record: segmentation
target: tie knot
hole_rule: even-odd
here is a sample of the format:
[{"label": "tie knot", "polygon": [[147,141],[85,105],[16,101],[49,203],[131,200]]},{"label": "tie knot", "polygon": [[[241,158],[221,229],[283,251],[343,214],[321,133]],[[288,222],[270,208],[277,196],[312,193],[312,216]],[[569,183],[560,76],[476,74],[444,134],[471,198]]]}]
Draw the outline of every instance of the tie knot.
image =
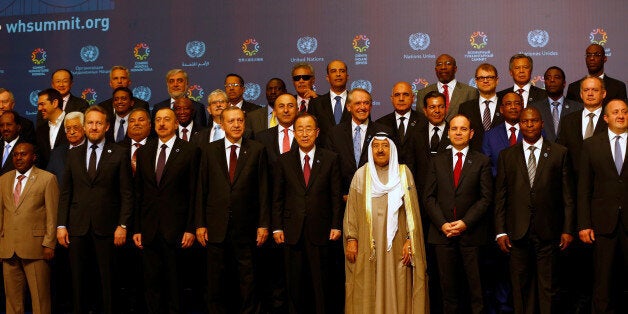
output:
[{"label": "tie knot", "polygon": [[622,138],[621,135],[617,135],[614,137],[616,141],[620,140]]},{"label": "tie knot", "polygon": [[439,127],[436,126],[433,128],[434,132],[438,132],[440,130]]},{"label": "tie knot", "polygon": [[300,104],[303,105],[307,104],[305,103],[307,102],[303,99],[302,99]]},{"label": "tie knot", "polygon": [[215,126],[214,124],[214,130],[218,130],[222,128],[221,127],[220,124],[216,124]]},{"label": "tie knot", "polygon": [[593,112],[590,113],[586,115],[591,119],[594,117],[595,117],[595,113],[591,113]]},{"label": "tie knot", "polygon": [[337,101],[339,101],[343,98],[340,96],[336,96],[333,98]]},{"label": "tie knot", "polygon": [[402,123],[406,118],[402,116],[402,117],[399,118],[399,119]]},{"label": "tie knot", "polygon": [[561,104],[559,103],[561,102],[555,101],[551,103],[552,106],[557,107]]},{"label": "tie knot", "polygon": [[288,130],[288,128],[284,128],[282,132],[286,135],[288,135],[289,128]]},{"label": "tie knot", "polygon": [[521,95],[523,94],[524,90],[525,89],[521,89],[521,88],[516,91]]},{"label": "tie knot", "polygon": [[187,133],[188,131],[188,129],[187,128],[183,128],[182,131],[183,133]]},{"label": "tie knot", "polygon": [[462,152],[457,152],[456,155],[458,158],[462,158],[463,154]]},{"label": "tie knot", "polygon": [[143,145],[140,143],[134,143],[133,145],[137,148],[141,147]]},{"label": "tie knot", "polygon": [[161,147],[162,149],[166,149],[169,147],[165,144],[162,144]]},{"label": "tie knot", "polygon": [[485,100],[483,103],[488,107],[491,102],[491,100]]},{"label": "tie knot", "polygon": [[233,150],[235,150],[238,146],[234,144],[233,144],[229,147]]},{"label": "tie knot", "polygon": [[125,122],[124,118],[123,120],[122,118],[119,123],[122,124],[126,123]]},{"label": "tie knot", "polygon": [[304,158],[305,162],[308,163],[309,163],[310,158],[309,155],[306,154]]},{"label": "tie knot", "polygon": [[536,148],[535,146],[531,146],[527,149],[531,151],[529,152],[532,152],[533,153]]},{"label": "tie knot", "polygon": [[99,147],[98,146],[97,144],[93,144],[89,147],[93,150],[95,150]]},{"label": "tie knot", "polygon": [[448,89],[448,85],[447,84],[443,84],[443,88],[446,92]]},{"label": "tie knot", "polygon": [[355,126],[357,127],[353,130],[357,133],[359,133],[361,130],[360,126]]},{"label": "tie knot", "polygon": [[510,127],[510,129],[509,130],[514,133],[516,130],[516,128],[514,127]]},{"label": "tie knot", "polygon": [[19,175],[17,178],[19,183],[21,181],[25,178],[25,175],[21,175],[23,174]]}]

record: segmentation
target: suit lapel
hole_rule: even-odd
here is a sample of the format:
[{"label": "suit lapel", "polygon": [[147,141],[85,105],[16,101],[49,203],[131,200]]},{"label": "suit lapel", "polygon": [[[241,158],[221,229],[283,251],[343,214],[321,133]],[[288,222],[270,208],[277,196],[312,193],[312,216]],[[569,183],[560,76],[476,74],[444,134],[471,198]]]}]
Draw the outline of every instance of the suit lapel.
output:
[{"label": "suit lapel", "polygon": [[215,142],[219,143],[215,145],[215,155],[216,153],[218,157],[217,159],[220,164],[220,168],[224,170],[222,171],[225,176],[227,182],[230,182],[229,171],[226,157],[225,138],[223,138]]},{"label": "suit lapel", "polygon": [[156,159],[158,147],[160,144],[160,142],[157,138],[155,141],[150,143],[145,143],[147,144],[145,155],[147,156],[146,161],[146,165],[142,167],[150,174],[146,177],[149,178],[157,185],[156,180]]},{"label": "suit lapel", "polygon": [[274,145],[272,145],[273,149],[277,156],[281,155],[281,154],[278,143],[278,138],[279,138],[278,134],[279,130],[277,125],[277,129],[275,131],[271,133],[272,143],[274,143]]},{"label": "suit lapel", "polygon": [[314,157],[311,161],[312,163],[309,181],[307,187],[308,190],[311,187],[318,176],[318,174],[320,171],[320,167],[322,166],[321,162],[321,158],[322,154],[317,149],[314,155]]},{"label": "suit lapel", "polygon": [[162,186],[167,177],[166,175],[169,169],[174,161],[178,156],[180,152],[181,145],[181,141],[184,141],[176,137],[175,141],[168,157],[164,166],[164,168],[159,185]]},{"label": "suit lapel", "polygon": [[[305,191],[306,188],[304,178],[304,174],[303,169],[301,165],[301,160],[300,156],[299,149],[294,149],[287,153],[294,155],[291,157],[292,161],[291,161],[293,168],[293,172],[295,175],[296,179]],[[311,179],[312,175],[311,177],[310,175],[310,181]]]},{"label": "suit lapel", "polygon": [[[39,171],[33,167],[29,176],[27,180],[21,183],[26,185],[21,193],[17,206],[15,208],[15,209],[19,208],[25,199],[25,196],[29,193],[31,188],[36,182]],[[17,171],[16,169],[16,173],[17,175]]]},{"label": "suit lapel", "polygon": [[[470,170],[467,170],[472,167],[473,167],[473,152],[469,149],[461,170],[460,179],[459,177],[458,186],[456,187],[456,191],[463,183],[464,179],[466,175]],[[453,163],[453,157],[450,153],[450,158],[452,158],[452,162],[449,164],[452,165]],[[448,168],[452,169],[452,177],[453,175],[453,170],[451,166]]]},{"label": "suit lapel", "polygon": [[242,139],[242,145],[241,143],[239,154],[237,159],[237,163],[233,182],[235,183],[237,180],[248,158],[248,143],[249,142],[244,139]]},{"label": "suit lapel", "polygon": [[539,161],[538,159],[535,175],[535,181],[537,181],[537,179],[540,175],[541,174],[548,159],[551,155],[551,148],[549,142],[546,140],[544,140],[541,149],[539,156]]}]

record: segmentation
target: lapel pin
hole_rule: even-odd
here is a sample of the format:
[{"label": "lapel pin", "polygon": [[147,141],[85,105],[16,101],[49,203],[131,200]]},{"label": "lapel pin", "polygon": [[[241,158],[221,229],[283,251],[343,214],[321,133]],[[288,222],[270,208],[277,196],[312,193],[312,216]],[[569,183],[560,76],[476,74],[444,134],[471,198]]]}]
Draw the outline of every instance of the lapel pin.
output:
[{"label": "lapel pin", "polygon": [[317,159],[316,162],[318,164],[320,164],[320,160]]},{"label": "lapel pin", "polygon": [[416,123],[416,121],[412,121],[411,124],[412,127],[414,127]]},{"label": "lapel pin", "polygon": [[178,153],[179,151],[178,147],[175,151],[176,152]]},{"label": "lapel pin", "polygon": [[571,107],[569,105],[565,105],[565,108],[568,109]]},{"label": "lapel pin", "polygon": [[109,153],[113,153],[112,152],[110,149],[106,151]]},{"label": "lapel pin", "polygon": [[547,151],[545,154],[544,152],[544,157],[547,158],[548,156]]}]

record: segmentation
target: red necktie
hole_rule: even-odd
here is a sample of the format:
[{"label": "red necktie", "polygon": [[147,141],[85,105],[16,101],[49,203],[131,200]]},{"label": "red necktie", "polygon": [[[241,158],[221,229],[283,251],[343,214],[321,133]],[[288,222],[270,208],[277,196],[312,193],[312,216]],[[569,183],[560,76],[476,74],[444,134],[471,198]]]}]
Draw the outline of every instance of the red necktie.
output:
[{"label": "red necktie", "polygon": [[237,165],[237,155],[236,153],[237,145],[231,145],[229,168],[229,175],[231,183],[233,183],[235,174],[235,172]]},{"label": "red necktie", "polygon": [[304,169],[303,167],[305,185],[308,186],[310,175],[310,171],[311,171],[309,163],[310,157],[307,155],[305,155],[304,160],[305,160],[304,165]]},{"label": "red necktie", "polygon": [[306,102],[305,100],[301,100],[299,111],[301,112],[305,112],[306,110]]},{"label": "red necktie", "polygon": [[[15,206],[17,206],[19,202],[20,194],[21,196],[22,185],[22,181],[25,177],[24,175],[20,175],[17,177],[18,181],[15,187],[14,193],[13,194],[14,202]],[[309,171],[308,173],[308,178],[309,176]]]},{"label": "red necktie", "polygon": [[519,95],[523,96],[524,89],[520,89],[522,88],[518,89],[517,91],[519,94]]},{"label": "red necktie", "polygon": [[183,136],[182,134],[182,138],[184,141],[188,141],[188,130],[187,128],[183,128],[182,130]]},{"label": "red necktie", "polygon": [[509,145],[511,146],[515,145],[517,141],[515,133],[516,133],[516,128],[514,127],[510,127],[510,129],[509,129],[511,133],[509,139]]},{"label": "red necktie", "polygon": [[[454,187],[457,188],[458,186],[462,168],[462,161],[463,153],[461,152],[456,153],[457,159],[454,169],[454,174],[453,172],[454,180]],[[453,212],[453,216],[455,220],[457,215],[456,211],[456,207],[454,205]]]},{"label": "red necktie", "polygon": [[446,112],[447,114],[450,104],[450,98],[448,89],[448,85],[444,84],[443,87],[444,90],[443,93],[445,95],[446,107]]},{"label": "red necktie", "polygon": [[288,152],[290,149],[290,143],[288,131],[288,128],[284,128],[283,130],[284,136],[283,134],[282,150],[282,154]]}]

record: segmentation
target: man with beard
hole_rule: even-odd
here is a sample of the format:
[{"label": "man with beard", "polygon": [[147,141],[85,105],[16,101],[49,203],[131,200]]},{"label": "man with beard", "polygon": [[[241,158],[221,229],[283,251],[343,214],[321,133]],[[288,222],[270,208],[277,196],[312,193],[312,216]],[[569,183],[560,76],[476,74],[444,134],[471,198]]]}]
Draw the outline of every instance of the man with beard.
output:
[{"label": "man with beard", "polygon": [[[154,117],[155,113],[160,109],[166,107],[173,109],[175,100],[183,97],[187,97],[188,93],[188,84],[189,84],[187,72],[181,69],[172,69],[166,73],[166,81],[168,92],[170,99],[167,99],[159,103],[155,104],[152,110],[152,116]],[[193,101],[193,105],[195,112],[193,119],[197,125],[204,127],[207,126],[207,118],[204,110],[204,106],[200,102]]]},{"label": "man with beard", "polygon": [[22,142],[26,142],[20,137],[21,126],[18,121],[18,116],[16,112],[12,110],[4,111],[4,113],[0,114],[0,131],[2,142],[2,153],[0,162],[0,175],[1,175],[15,169],[11,159],[12,152],[17,145]]}]

